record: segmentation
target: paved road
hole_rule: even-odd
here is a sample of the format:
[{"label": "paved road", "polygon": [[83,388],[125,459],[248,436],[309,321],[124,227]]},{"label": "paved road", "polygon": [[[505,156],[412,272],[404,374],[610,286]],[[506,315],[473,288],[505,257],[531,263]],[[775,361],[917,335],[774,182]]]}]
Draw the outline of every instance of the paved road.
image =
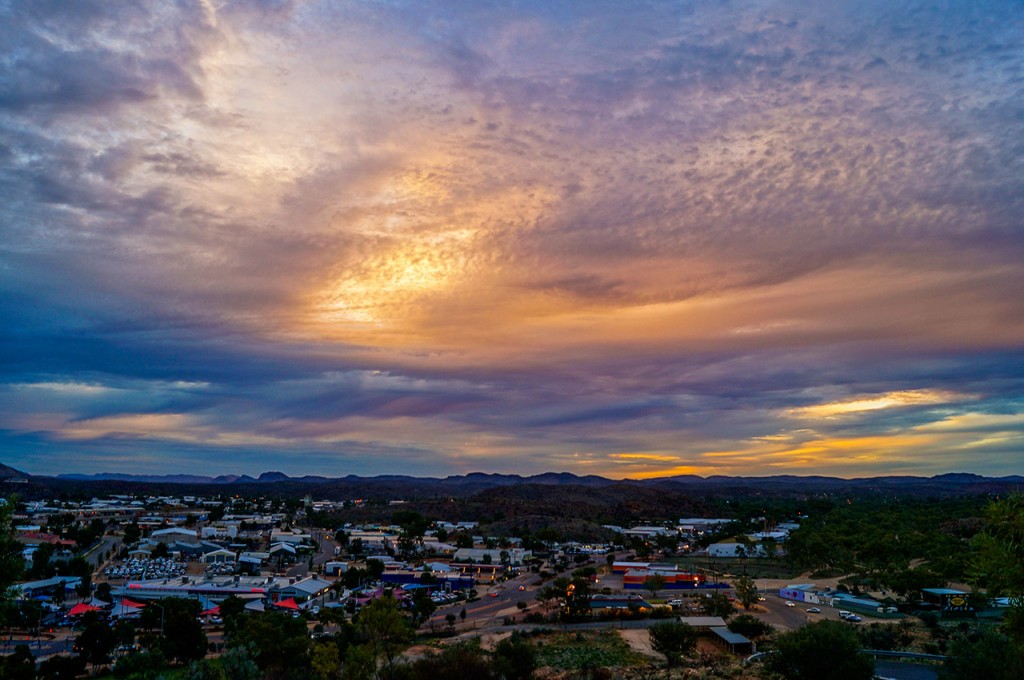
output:
[{"label": "paved road", "polygon": [[936,666],[897,662],[885,660],[877,660],[875,666],[875,672],[877,677],[895,680],[937,680],[938,672]]}]

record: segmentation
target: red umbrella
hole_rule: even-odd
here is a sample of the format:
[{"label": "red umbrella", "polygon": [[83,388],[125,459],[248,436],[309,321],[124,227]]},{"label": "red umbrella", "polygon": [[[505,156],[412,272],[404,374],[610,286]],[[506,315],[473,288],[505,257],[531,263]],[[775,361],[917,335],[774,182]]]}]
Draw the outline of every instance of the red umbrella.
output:
[{"label": "red umbrella", "polygon": [[90,605],[83,603],[79,603],[74,606],[69,612],[69,616],[79,616],[89,612],[100,611],[101,608]]},{"label": "red umbrella", "polygon": [[132,601],[122,597],[121,604],[122,607],[133,608],[142,608],[146,606],[145,604]]},{"label": "red umbrella", "polygon": [[289,598],[276,603],[275,602],[275,606],[287,609],[299,611],[299,607],[294,598]]}]

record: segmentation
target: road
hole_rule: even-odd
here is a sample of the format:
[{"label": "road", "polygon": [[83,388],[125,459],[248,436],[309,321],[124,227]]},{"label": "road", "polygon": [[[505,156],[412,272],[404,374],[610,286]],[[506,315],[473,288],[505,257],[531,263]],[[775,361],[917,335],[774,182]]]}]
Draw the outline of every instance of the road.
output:
[{"label": "road", "polygon": [[937,667],[928,665],[898,662],[883,660],[878,660],[875,664],[875,672],[877,677],[895,680],[935,680],[939,677]]}]

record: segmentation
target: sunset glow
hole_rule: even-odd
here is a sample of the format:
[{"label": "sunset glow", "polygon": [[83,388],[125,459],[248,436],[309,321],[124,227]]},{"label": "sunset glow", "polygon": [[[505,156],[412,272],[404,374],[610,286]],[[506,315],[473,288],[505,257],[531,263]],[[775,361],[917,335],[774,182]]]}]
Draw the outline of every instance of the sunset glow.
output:
[{"label": "sunset glow", "polygon": [[480,470],[529,474],[554,470],[621,478],[671,475],[1020,473],[1024,450],[1024,118],[1024,13],[1011,4],[611,3],[478,4],[277,2],[83,2],[10,2],[0,8],[6,68],[0,74],[0,174],[4,198],[0,238],[0,363],[0,438],[4,463],[38,474],[109,471],[242,473],[447,475]]}]

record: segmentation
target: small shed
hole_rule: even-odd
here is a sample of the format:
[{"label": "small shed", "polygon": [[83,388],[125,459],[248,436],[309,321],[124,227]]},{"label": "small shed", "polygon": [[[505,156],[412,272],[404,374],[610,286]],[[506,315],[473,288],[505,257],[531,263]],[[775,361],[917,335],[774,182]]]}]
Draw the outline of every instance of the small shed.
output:
[{"label": "small shed", "polygon": [[755,651],[753,642],[741,634],[735,633],[724,627],[715,627],[710,629],[715,637],[715,641],[733,653],[738,654],[751,654]]}]

